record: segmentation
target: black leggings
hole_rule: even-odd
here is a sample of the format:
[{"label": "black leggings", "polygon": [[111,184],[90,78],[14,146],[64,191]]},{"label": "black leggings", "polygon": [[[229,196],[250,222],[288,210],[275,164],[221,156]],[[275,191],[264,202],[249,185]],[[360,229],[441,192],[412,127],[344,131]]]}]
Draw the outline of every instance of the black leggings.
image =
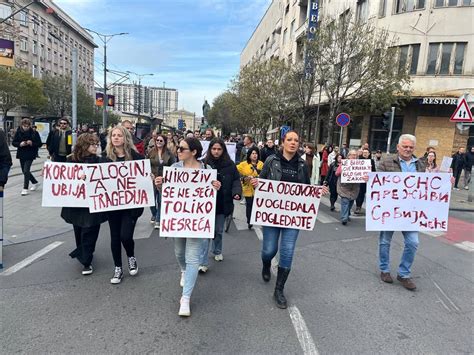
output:
[{"label": "black leggings", "polygon": [[356,207],[362,207],[365,197],[366,193],[367,185],[366,183],[362,183],[358,185],[360,186],[360,187],[358,195],[356,199]]},{"label": "black leggings", "polygon": [[246,212],[247,224],[250,224],[251,215],[252,213],[252,209],[253,201],[254,197],[253,196],[251,197],[245,197],[246,203]]},{"label": "black leggings", "polygon": [[100,223],[99,225],[88,227],[82,227],[73,225],[76,244],[76,249],[69,254],[72,258],[76,258],[85,266],[90,266],[92,261],[94,252],[100,229]]},{"label": "black leggings", "polygon": [[453,174],[455,178],[455,182],[454,187],[457,188],[458,188],[458,185],[462,171],[464,169],[460,168],[462,169],[454,169]]},{"label": "black leggings", "polygon": [[34,161],[30,160],[21,160],[20,158],[20,163],[21,169],[24,175],[24,184],[23,189],[28,189],[29,184],[30,180],[33,184],[37,184],[38,182],[30,172],[32,163]]},{"label": "black leggings", "polygon": [[137,217],[132,217],[129,210],[120,210],[118,211],[112,211],[108,213],[108,217],[111,237],[111,249],[115,267],[122,267],[121,245],[123,245],[128,258],[134,256],[134,242],[133,238],[134,230],[136,225]]}]

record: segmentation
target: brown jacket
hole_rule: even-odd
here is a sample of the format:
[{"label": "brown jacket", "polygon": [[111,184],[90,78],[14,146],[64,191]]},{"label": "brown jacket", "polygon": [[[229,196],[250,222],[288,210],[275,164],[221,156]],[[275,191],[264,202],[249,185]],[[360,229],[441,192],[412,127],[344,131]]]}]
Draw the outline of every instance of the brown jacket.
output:
[{"label": "brown jacket", "polygon": [[[383,172],[401,172],[401,168],[400,164],[399,157],[398,155],[389,155],[382,159],[382,160],[380,164],[379,165],[378,171]],[[418,159],[415,163],[417,172],[424,172],[426,171],[426,167],[425,162],[423,159]]]},{"label": "brown jacket", "polygon": [[341,183],[341,176],[339,176],[337,182],[337,191],[338,195],[342,198],[347,198],[350,200],[355,200],[357,197],[359,193],[360,185],[359,183]]}]

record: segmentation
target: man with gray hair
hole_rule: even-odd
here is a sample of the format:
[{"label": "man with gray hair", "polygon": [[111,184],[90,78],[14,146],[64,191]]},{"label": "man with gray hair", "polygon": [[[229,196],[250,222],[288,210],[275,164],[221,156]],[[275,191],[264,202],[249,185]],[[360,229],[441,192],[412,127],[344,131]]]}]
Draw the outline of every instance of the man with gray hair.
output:
[{"label": "man with gray hair", "polygon": [[[416,143],[416,137],[409,134],[404,134],[400,136],[397,146],[397,150],[398,154],[386,156],[379,165],[379,172],[425,172],[425,165],[424,161],[416,158],[413,154]],[[418,231],[402,231],[405,245],[398,271],[397,280],[407,289],[411,291],[415,290],[416,286],[411,277],[411,269],[419,243]],[[394,283],[390,273],[390,245],[394,231],[381,231],[379,238],[379,264],[381,280],[387,283]]]}]

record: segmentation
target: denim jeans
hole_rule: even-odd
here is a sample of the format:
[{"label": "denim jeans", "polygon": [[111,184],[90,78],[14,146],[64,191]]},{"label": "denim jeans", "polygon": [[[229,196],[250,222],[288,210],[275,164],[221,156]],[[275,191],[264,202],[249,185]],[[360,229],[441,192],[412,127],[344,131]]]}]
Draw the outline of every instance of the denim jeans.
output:
[{"label": "denim jeans", "polygon": [[[214,238],[212,241],[212,252],[214,255],[218,255],[222,253],[222,241],[224,230],[225,218],[225,214],[217,214],[215,220],[215,229]],[[209,265],[208,254],[211,241],[210,239],[204,239],[203,242],[203,249],[201,255],[201,260],[200,265],[207,266]]]},{"label": "denim jeans", "polygon": [[161,209],[161,194],[159,190],[156,189],[154,190],[155,194],[155,206],[150,206],[150,210],[152,214],[152,216],[156,219],[154,220],[158,222],[160,221]]},{"label": "denim jeans", "polygon": [[278,244],[281,232],[280,249],[280,255],[279,266],[285,268],[291,268],[294,251],[299,231],[298,229],[293,229],[263,226],[263,242],[261,255],[262,261],[267,262],[271,261],[278,251]]},{"label": "denim jeans", "polygon": [[340,217],[342,222],[347,222],[349,218],[350,212],[354,203],[354,200],[351,200],[345,197],[341,197],[341,206]]},{"label": "denim jeans", "polygon": [[[419,243],[418,232],[414,231],[403,231],[402,233],[404,237],[404,249],[399,267],[398,275],[404,278],[409,278],[411,274],[411,269]],[[390,245],[394,231],[381,231],[379,239],[379,263],[380,271],[386,273],[390,272]]]},{"label": "denim jeans", "polygon": [[204,241],[200,238],[175,238],[175,254],[179,265],[182,272],[185,272],[185,280],[182,295],[190,298],[197,279],[201,253],[203,248],[202,246]]}]

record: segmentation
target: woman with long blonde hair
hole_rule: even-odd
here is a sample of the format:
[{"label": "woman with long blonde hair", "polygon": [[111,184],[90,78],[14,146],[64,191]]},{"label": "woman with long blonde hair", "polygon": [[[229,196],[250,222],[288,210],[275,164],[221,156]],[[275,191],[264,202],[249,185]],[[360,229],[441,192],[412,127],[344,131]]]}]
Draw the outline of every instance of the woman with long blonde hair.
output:
[{"label": "woman with long blonde hair", "polygon": [[[108,212],[108,217],[111,239],[111,248],[115,266],[114,275],[110,282],[113,284],[119,284],[123,277],[121,247],[123,246],[126,252],[128,259],[129,273],[132,277],[138,273],[138,267],[134,252],[134,244],[133,235],[137,220],[143,213],[144,208],[133,208],[129,209],[113,211]],[[133,143],[132,137],[129,131],[123,126],[117,126],[109,131],[108,140],[106,151],[107,159],[114,162],[119,161],[127,161],[144,159],[144,157],[138,153]]]}]

